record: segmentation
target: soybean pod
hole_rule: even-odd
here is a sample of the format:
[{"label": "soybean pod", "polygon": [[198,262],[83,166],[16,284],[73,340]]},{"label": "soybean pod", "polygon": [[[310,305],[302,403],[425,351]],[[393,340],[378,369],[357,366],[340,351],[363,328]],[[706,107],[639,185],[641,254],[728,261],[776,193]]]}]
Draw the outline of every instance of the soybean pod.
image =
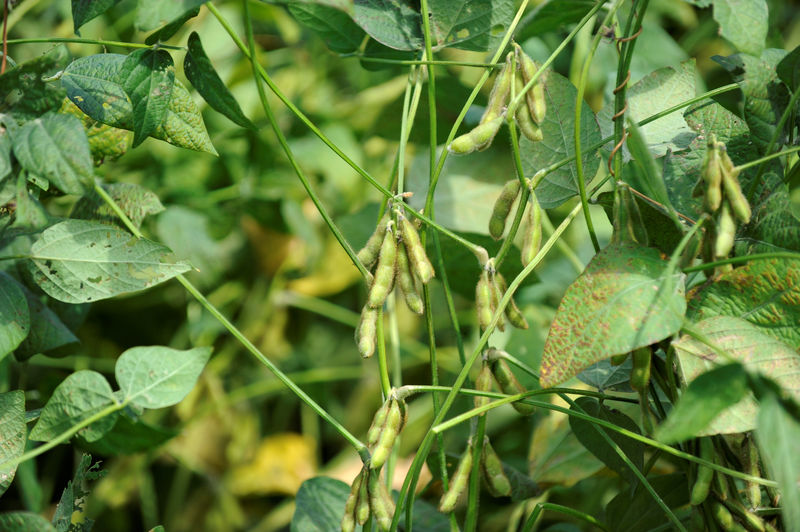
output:
[{"label": "soybean pod", "polygon": [[383,241],[378,259],[378,263],[375,270],[373,282],[368,295],[368,305],[372,308],[380,308],[384,303],[393,286],[396,268],[397,248],[397,242],[391,220],[387,225],[386,232]]},{"label": "soybean pod", "polygon": [[[517,124],[525,137],[534,142],[543,140],[543,135],[541,130],[538,125],[534,122],[528,105],[517,105],[514,116]],[[520,73],[515,76],[515,92],[520,92],[524,86]]]},{"label": "soybean pod", "polygon": [[406,250],[410,265],[412,270],[424,285],[432,279],[435,274],[433,267],[428,258],[423,244],[422,244],[418,233],[412,222],[399,213],[398,218],[400,233],[402,239]]},{"label": "soybean pod", "polygon": [[650,380],[651,360],[652,353],[649,347],[643,347],[632,351],[633,367],[631,371],[630,384],[633,389],[637,391],[642,392],[646,390]]},{"label": "soybean pod", "polygon": [[[512,297],[504,309],[505,314],[512,326],[521,329],[527,329],[529,326],[524,316],[519,308]],[[507,291],[507,285],[505,279],[499,272],[495,272],[494,277],[495,284],[498,288],[501,295]]]},{"label": "soybean pod", "polygon": [[372,452],[370,462],[370,469],[380,469],[388,458],[404,423],[404,414],[399,402],[397,399],[391,398],[390,404],[385,423],[375,446]]},{"label": "soybean pod", "polygon": [[[504,352],[494,349],[489,349],[489,356],[492,360],[491,367],[493,375],[503,393],[510,395],[517,395],[527,392],[526,388],[521,384],[514,374],[506,361],[502,356]],[[517,412],[523,415],[530,415],[534,413],[535,407],[520,401],[516,401],[511,404]]]},{"label": "soybean pod", "polygon": [[486,109],[479,123],[484,124],[502,116],[505,110],[509,95],[512,81],[514,76],[511,66],[511,61],[508,61],[508,55],[506,61],[500,72],[497,76],[487,103]]},{"label": "soybean pod", "polygon": [[[489,392],[492,388],[492,373],[490,368],[488,362],[484,360],[481,365],[481,369],[475,381],[476,390],[484,392]],[[484,396],[474,396],[474,407],[476,408],[487,405],[492,400],[488,397]]]},{"label": "soybean pod", "polygon": [[489,272],[484,269],[476,286],[476,308],[479,326],[482,331],[488,328],[493,316],[492,299],[493,299],[492,288],[489,279]]},{"label": "soybean pod", "polygon": [[400,287],[405,301],[408,308],[417,314],[423,314],[424,310],[424,303],[420,295],[415,282],[414,276],[411,270],[405,244],[402,240],[398,245],[397,258],[397,283]]},{"label": "soybean pod", "polygon": [[489,232],[493,239],[498,240],[502,237],[505,230],[506,222],[514,202],[519,195],[520,189],[520,183],[518,179],[513,179],[506,182],[494,204],[489,223]]},{"label": "soybean pod", "polygon": [[477,150],[483,150],[489,146],[499,130],[504,120],[504,116],[501,115],[485,123],[480,124],[470,131],[454,139],[448,147],[449,152],[456,154],[467,154]]},{"label": "soybean pod", "polygon": [[394,504],[389,494],[385,484],[380,481],[379,471],[371,471],[369,475],[368,486],[369,503],[371,512],[381,531],[389,531],[391,527],[392,518],[394,514]]},{"label": "soybean pod", "polygon": [[[532,119],[537,124],[541,124],[545,116],[546,110],[546,105],[543,76],[540,76],[538,80],[526,94],[526,99]],[[514,46],[517,57],[517,59],[524,83],[527,84],[539,70],[540,66],[535,63],[522,49],[516,42]]]},{"label": "soybean pod", "polygon": [[542,237],[542,210],[535,194],[532,190],[529,196],[530,200],[530,204],[528,208],[528,229],[524,236],[520,255],[523,266],[527,266],[535,257],[538,253],[541,247]]},{"label": "soybean pod", "polygon": [[467,488],[473,460],[472,442],[471,439],[464,453],[461,456],[459,463],[450,481],[449,489],[444,493],[440,501],[439,510],[444,513],[449,513],[454,510],[460,497]]},{"label": "soybean pod", "polygon": [[722,174],[721,161],[719,155],[719,148],[712,135],[709,140],[703,162],[701,173],[702,178],[705,183],[704,199],[706,208],[708,212],[713,213],[719,209],[722,199]]},{"label": "soybean pod", "polygon": [[378,223],[375,230],[372,234],[363,248],[357,252],[357,257],[365,267],[370,268],[378,258],[386,231],[387,225],[390,219],[389,214],[390,210],[388,208]]},{"label": "soybean pod", "polygon": [[376,347],[377,335],[377,320],[379,312],[378,309],[372,308],[368,305],[365,305],[361,313],[359,323],[356,329],[356,339],[357,345],[360,355],[364,358],[368,358],[373,355]]},{"label": "soybean pod", "polygon": [[[691,492],[690,503],[695,506],[702,504],[708,496],[714,475],[714,470],[704,465],[698,465],[696,479]],[[710,461],[713,457],[713,445],[710,437],[704,437],[699,440],[700,453],[700,458]]]},{"label": "soybean pod", "polygon": [[488,437],[485,437],[481,457],[481,469],[488,489],[491,494],[496,497],[505,496],[510,496],[512,489],[510,481],[504,470],[502,462],[500,458],[491,445]]}]

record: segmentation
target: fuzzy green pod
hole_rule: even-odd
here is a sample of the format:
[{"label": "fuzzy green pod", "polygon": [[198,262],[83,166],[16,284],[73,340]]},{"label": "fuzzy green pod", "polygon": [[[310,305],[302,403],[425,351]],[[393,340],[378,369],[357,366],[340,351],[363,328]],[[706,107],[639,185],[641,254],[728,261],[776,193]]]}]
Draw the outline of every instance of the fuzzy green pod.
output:
[{"label": "fuzzy green pod", "polygon": [[385,426],[391,403],[391,398],[382,404],[375,414],[371,425],[367,434],[367,446],[371,448],[375,446]]},{"label": "fuzzy green pod", "polygon": [[359,495],[363,481],[363,476],[361,471],[355,478],[351,484],[351,489],[345,504],[344,514],[340,524],[342,531],[347,532],[351,532],[355,530],[356,520],[356,508],[358,503]]},{"label": "fuzzy green pod", "polygon": [[[541,76],[530,90],[525,94],[531,117],[535,123],[541,124],[546,114],[546,103],[543,79]],[[516,42],[514,46],[518,62],[524,83],[527,84],[539,70],[540,66],[535,63],[522,49]]]},{"label": "fuzzy green pod", "polygon": [[[502,392],[508,395],[515,395],[525,393],[527,390],[519,381],[514,374],[508,364],[502,356],[498,356],[501,352],[494,350],[489,350],[495,352],[491,365],[492,373]],[[520,401],[516,401],[511,404],[517,412],[523,415],[530,415],[534,413],[535,407]]]},{"label": "fuzzy green pod", "polygon": [[543,212],[534,192],[530,192],[530,204],[527,211],[528,217],[528,229],[524,236],[520,255],[523,266],[526,266],[533,260],[540,250],[542,239],[542,218]]},{"label": "fuzzy green pod", "polygon": [[372,452],[370,462],[370,469],[380,469],[389,457],[396,440],[404,423],[404,414],[399,401],[392,397],[384,426]]},{"label": "fuzzy green pod", "polygon": [[510,52],[503,67],[497,76],[487,103],[486,109],[479,123],[484,124],[502,116],[508,101],[511,85],[513,78],[513,72],[509,58]]},{"label": "fuzzy green pod", "polygon": [[400,234],[404,244],[412,271],[413,271],[423,284],[427,284],[435,275],[434,269],[427,256],[424,245],[422,244],[418,233],[412,222],[403,216],[399,215],[399,224]]},{"label": "fuzzy green pod", "polygon": [[712,137],[708,144],[701,169],[701,176],[706,185],[704,193],[704,201],[708,212],[713,213],[719,209],[722,199],[722,172],[721,163],[719,155],[719,148]]},{"label": "fuzzy green pod", "polygon": [[390,218],[388,208],[378,223],[375,230],[372,234],[363,248],[357,252],[357,258],[365,267],[370,268],[378,258],[385,235],[388,222]]},{"label": "fuzzy green pod", "polygon": [[737,524],[732,515],[725,505],[719,502],[714,502],[711,506],[711,511],[715,521],[722,530],[726,532],[738,530],[736,527]]},{"label": "fuzzy green pod", "polygon": [[716,226],[716,235],[714,245],[714,255],[717,259],[727,257],[733,248],[736,231],[736,223],[729,207],[729,203],[726,198],[720,211]]},{"label": "fuzzy green pod", "polygon": [[520,189],[520,183],[518,179],[513,179],[506,182],[494,204],[489,223],[489,233],[496,241],[502,237],[505,230],[506,222],[514,202],[519,195]]},{"label": "fuzzy green pod", "polygon": [[481,330],[486,330],[491,322],[493,314],[492,303],[493,295],[492,293],[493,289],[489,279],[489,271],[483,270],[476,286],[476,309],[478,318],[478,322]]},{"label": "fuzzy green pod", "polygon": [[[690,502],[693,506],[697,506],[703,503],[708,496],[714,474],[714,470],[703,465],[698,465],[696,479],[691,492]],[[700,453],[700,457],[710,461],[713,457],[713,445],[711,439],[707,437],[699,439]]]},{"label": "fuzzy green pod", "polygon": [[650,380],[651,362],[651,357],[652,353],[649,347],[644,347],[632,351],[633,366],[630,378],[630,384],[633,389],[640,392],[646,390]]},{"label": "fuzzy green pod", "polygon": [[356,342],[360,355],[364,358],[368,358],[372,356],[375,350],[377,337],[377,329],[378,309],[372,308],[367,305],[365,305],[361,313],[359,323],[356,329]]},{"label": "fuzzy green pod", "polygon": [[[534,142],[543,140],[543,134],[540,128],[533,120],[530,109],[528,105],[518,105],[515,110],[515,118],[516,122],[524,136]],[[519,92],[525,87],[521,77],[518,73],[515,77],[515,91]]]},{"label": "fuzzy green pod", "polygon": [[728,163],[730,159],[726,152],[723,152],[722,157],[723,161],[722,182],[726,198],[730,205],[732,212],[741,223],[747,223],[751,220],[752,212],[748,200],[742,192],[738,178],[739,172],[733,167],[732,162]]},{"label": "fuzzy green pod", "polygon": [[406,304],[411,311],[421,315],[424,311],[424,303],[417,289],[413,274],[410,267],[409,260],[404,242],[402,241],[398,243],[397,260],[397,283],[400,287],[404,297]]},{"label": "fuzzy green pod", "polygon": [[[529,326],[524,316],[512,298],[511,298],[505,308],[505,314],[509,322],[513,326],[519,329],[528,329]],[[498,288],[498,291],[501,296],[507,291],[507,285],[505,279],[500,272],[495,272],[494,279],[495,284]]]},{"label": "fuzzy green pod", "polygon": [[391,222],[388,223],[378,259],[378,263],[375,270],[373,282],[368,295],[368,306],[372,308],[380,308],[384,303],[393,286],[396,270],[397,248],[397,240]]},{"label": "fuzzy green pod", "polygon": [[394,503],[389,494],[386,485],[380,481],[380,476],[378,471],[371,471],[369,475],[368,488],[370,510],[380,530],[385,531],[390,531],[392,519],[395,511]]},{"label": "fuzzy green pod", "polygon": [[456,470],[450,480],[449,489],[445,492],[440,500],[439,511],[443,513],[449,513],[454,510],[459,499],[466,489],[468,485],[473,459],[473,451],[471,440],[461,457]]},{"label": "fuzzy green pod", "polygon": [[488,437],[485,437],[481,457],[481,471],[489,491],[494,497],[511,496],[512,487],[509,479],[505,472],[500,458],[491,445]]},{"label": "fuzzy green pod", "polygon": [[489,146],[499,130],[504,120],[504,116],[499,116],[485,123],[480,124],[467,133],[458,137],[452,141],[448,148],[451,153],[458,154],[468,154],[476,150],[483,150]]},{"label": "fuzzy green pod", "polygon": [[[500,286],[497,281],[497,272],[491,271],[489,273],[489,280],[491,292],[490,291],[491,299],[491,309],[492,313],[496,312],[503,294]],[[502,318],[497,323],[496,327],[500,332],[505,331],[505,324]]]},{"label": "fuzzy green pod", "polygon": [[[475,381],[475,387],[477,391],[489,392],[492,388],[492,374],[488,362],[484,361],[482,364],[481,369]],[[485,396],[474,396],[474,407],[477,408],[484,406],[490,403],[491,399]]]},{"label": "fuzzy green pod", "polygon": [[361,475],[361,483],[358,495],[358,499],[355,511],[355,521],[360,525],[364,525],[369,518],[370,514],[370,508],[368,490],[369,469],[363,468]]},{"label": "fuzzy green pod", "polygon": [[[741,459],[744,471],[756,477],[761,477],[761,471],[759,465],[759,454],[757,446],[751,437],[747,436],[742,444],[741,453]],[[746,484],[746,489],[745,494],[749,505],[751,509],[758,508],[761,504],[761,486],[749,480]]]}]

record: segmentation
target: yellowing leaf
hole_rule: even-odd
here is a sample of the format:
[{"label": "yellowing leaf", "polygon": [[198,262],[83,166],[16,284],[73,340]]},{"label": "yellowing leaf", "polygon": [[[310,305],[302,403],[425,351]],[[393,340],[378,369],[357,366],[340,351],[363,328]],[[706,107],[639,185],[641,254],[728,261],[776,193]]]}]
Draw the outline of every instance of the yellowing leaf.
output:
[{"label": "yellowing leaf", "polygon": [[229,478],[229,486],[232,492],[239,496],[248,495],[284,494],[294,495],[304,480],[313,477],[315,470],[315,461],[312,441],[308,438],[295,433],[284,433],[267,437],[262,442],[251,461],[241,464],[234,469]]}]

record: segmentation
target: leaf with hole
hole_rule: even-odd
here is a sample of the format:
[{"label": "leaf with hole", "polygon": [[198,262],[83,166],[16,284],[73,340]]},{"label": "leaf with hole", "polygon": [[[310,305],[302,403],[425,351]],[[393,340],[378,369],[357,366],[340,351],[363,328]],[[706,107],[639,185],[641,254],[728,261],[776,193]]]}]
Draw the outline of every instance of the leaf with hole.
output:
[{"label": "leaf with hole", "polygon": [[28,263],[28,269],[34,281],[49,295],[57,300],[69,303],[83,303],[143,289],[165,281],[190,269],[189,265],[177,259],[166,246],[144,239],[138,239],[126,231],[103,223],[81,220],[65,220],[46,229],[32,246]]},{"label": "leaf with hole", "polygon": [[211,354],[211,348],[203,347],[182,351],[160,346],[147,346],[128,349],[119,357],[115,369],[116,380],[123,393],[123,400],[144,408],[161,408],[177,404],[190,392]]},{"label": "leaf with hole", "polygon": [[34,119],[52,110],[57,110],[64,96],[64,90],[56,83],[45,81],[48,77],[53,76],[67,65],[70,55],[67,49],[63,44],[55,47],[48,52],[8,70],[0,76],[0,113],[9,114],[15,119],[21,121]]},{"label": "leaf with hole", "polygon": [[[41,413],[38,421],[31,431],[29,438],[38,441],[50,441],[80,423],[116,403],[111,386],[102,374],[89,370],[81,370],[70,375],[57,386]],[[111,429],[116,421],[116,413],[97,420],[78,433],[91,442],[98,439],[106,432]]]}]

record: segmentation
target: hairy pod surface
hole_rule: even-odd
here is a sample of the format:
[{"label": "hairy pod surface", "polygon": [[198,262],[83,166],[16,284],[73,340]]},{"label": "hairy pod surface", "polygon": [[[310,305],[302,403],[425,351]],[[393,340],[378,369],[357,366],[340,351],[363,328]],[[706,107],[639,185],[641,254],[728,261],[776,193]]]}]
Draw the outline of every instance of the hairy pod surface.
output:
[{"label": "hairy pod surface", "polygon": [[704,200],[707,212],[714,213],[719,209],[722,199],[722,174],[721,161],[719,155],[719,149],[715,142],[709,142],[702,166],[701,173],[702,178],[705,183]]},{"label": "hairy pod surface", "polygon": [[363,482],[363,475],[360,471],[351,484],[351,489],[345,504],[344,514],[340,524],[342,531],[347,532],[351,532],[355,530],[356,520],[356,510],[359,500],[359,495]]},{"label": "hairy pod surface", "polygon": [[721,208],[717,222],[715,242],[714,243],[714,254],[716,259],[727,257],[733,248],[736,234],[736,222],[730,210],[729,203],[726,198]]},{"label": "hairy pod surface", "polygon": [[650,347],[643,347],[637,349],[632,352],[632,356],[633,366],[631,371],[630,384],[634,390],[641,392],[646,390],[650,380],[651,362],[652,353]]},{"label": "hairy pod surface", "polygon": [[364,525],[369,518],[370,514],[370,507],[368,491],[369,475],[370,474],[368,468],[363,468],[361,475],[361,483],[358,495],[358,499],[355,511],[355,520],[360,525]]},{"label": "hairy pod surface", "polygon": [[[533,120],[530,109],[528,105],[518,105],[514,111],[514,115],[516,122],[524,136],[534,142],[543,140],[543,135],[541,130],[537,124]],[[518,94],[525,87],[521,76],[519,73],[515,77],[515,90]]]},{"label": "hairy pod surface", "polygon": [[360,355],[364,358],[368,358],[373,355],[376,347],[377,337],[377,321],[379,312],[378,309],[372,308],[368,305],[365,305],[361,313],[359,323],[356,329],[356,339],[357,345]]},{"label": "hairy pod surface", "polygon": [[[524,316],[516,304],[512,297],[504,309],[505,315],[512,326],[521,329],[527,329],[529,326]],[[499,272],[495,272],[494,277],[494,281],[501,296],[507,291],[507,285],[505,279]]]},{"label": "hairy pod surface", "polygon": [[712,514],[716,522],[721,529],[726,532],[738,530],[736,527],[736,523],[732,515],[725,505],[719,502],[715,502],[711,504]]},{"label": "hairy pod surface", "polygon": [[500,239],[505,231],[506,221],[512,208],[514,202],[519,195],[520,189],[520,183],[518,179],[513,179],[506,182],[503,187],[500,194],[496,200],[493,207],[489,222],[489,231],[491,236],[496,240]]},{"label": "hairy pod surface", "polygon": [[[738,178],[738,171],[733,169],[729,171],[725,170],[722,174],[722,181],[726,197],[733,213],[741,223],[749,223],[752,213],[748,200],[742,192]],[[728,158],[727,153],[723,156]]]},{"label": "hairy pod surface", "polygon": [[[496,312],[503,294],[500,286],[497,281],[497,272],[491,271],[489,273],[489,278],[491,302],[491,309],[492,313]],[[497,323],[496,328],[501,331],[505,331],[505,327],[504,320],[501,318]]]},{"label": "hairy pod surface", "polygon": [[[541,124],[545,116],[546,110],[546,105],[543,76],[540,77],[530,90],[526,94],[526,99],[532,119],[537,124]],[[515,43],[514,48],[517,55],[517,59],[524,83],[527,84],[539,70],[540,66],[529,57],[522,49],[519,45]]]},{"label": "hairy pod surface", "polygon": [[[690,503],[695,506],[702,504],[708,496],[714,475],[714,470],[703,465],[698,465],[696,479],[691,492]],[[713,459],[713,444],[709,437],[699,439],[700,453],[700,457],[709,461]]]},{"label": "hairy pod surface", "polygon": [[492,141],[501,127],[505,117],[502,115],[485,123],[480,124],[468,132],[454,139],[448,147],[449,152],[456,154],[467,154],[477,150],[483,150],[490,146]]},{"label": "hairy pod surface", "polygon": [[378,259],[378,263],[375,270],[373,282],[368,295],[368,305],[372,308],[380,308],[384,303],[393,286],[396,270],[397,248],[397,238],[389,222],[381,247]]},{"label": "hairy pod surface", "polygon": [[380,482],[380,478],[379,471],[374,470],[369,473],[368,489],[370,509],[373,516],[374,516],[380,530],[386,532],[390,530],[393,515],[395,510],[393,502],[384,483]]},{"label": "hairy pod surface", "polygon": [[391,399],[387,399],[376,412],[373,418],[373,420],[367,434],[367,446],[371,448],[376,445],[385,426],[391,404]]},{"label": "hairy pod surface", "polygon": [[523,266],[527,266],[535,257],[538,253],[541,247],[542,237],[542,209],[535,194],[532,190],[529,196],[530,200],[530,205],[528,208],[528,229],[524,236],[520,255]]},{"label": "hairy pod surface", "polygon": [[485,437],[481,455],[481,468],[488,490],[494,497],[511,496],[512,487],[509,479],[505,472],[500,458],[491,445],[488,437]]},{"label": "hairy pod surface", "polygon": [[[476,390],[486,392],[492,391],[492,381],[493,379],[491,370],[488,362],[484,361],[482,364],[481,369],[475,381]],[[491,402],[491,398],[484,396],[474,396],[474,407],[476,408],[487,405]]]},{"label": "hairy pod surface", "polygon": [[468,485],[473,459],[472,444],[471,440],[460,459],[456,470],[450,480],[450,484],[449,488],[443,495],[440,501],[439,507],[439,511],[445,513],[451,513],[455,508],[459,499],[466,489]]},{"label": "hairy pod surface", "polygon": [[511,62],[507,55],[505,64],[497,76],[488,100],[486,109],[479,123],[484,124],[502,116],[505,110],[508,100],[512,82],[514,77]]},{"label": "hairy pod surface", "polygon": [[411,311],[421,315],[424,311],[424,303],[415,283],[414,276],[411,269],[406,247],[403,241],[398,243],[397,262],[397,283],[400,287],[404,297],[406,304]]},{"label": "hairy pod surface", "polygon": [[386,231],[387,225],[390,218],[390,210],[387,209],[374,231],[363,248],[357,252],[357,258],[365,267],[370,268],[376,261],[380,252]]},{"label": "hairy pod surface", "polygon": [[[505,359],[501,357],[495,357],[491,364],[492,373],[499,387],[504,394],[511,395],[524,394],[527,390],[519,381],[514,374]],[[517,412],[523,415],[532,415],[536,408],[520,401],[516,401],[511,404]]]},{"label": "hairy pod surface", "polygon": [[370,469],[379,469],[384,465],[390,454],[404,422],[404,414],[402,409],[398,400],[393,398],[389,400],[390,404],[385,423],[372,452],[370,462]]},{"label": "hairy pod surface", "polygon": [[476,308],[479,326],[482,331],[488,328],[493,316],[492,302],[493,296],[492,291],[492,287],[489,280],[489,272],[484,269],[476,286]]},{"label": "hairy pod surface", "polygon": [[435,273],[432,265],[426,254],[425,248],[413,223],[400,214],[399,221],[400,234],[404,244],[410,264],[412,270],[424,285],[426,284],[434,277]]}]

